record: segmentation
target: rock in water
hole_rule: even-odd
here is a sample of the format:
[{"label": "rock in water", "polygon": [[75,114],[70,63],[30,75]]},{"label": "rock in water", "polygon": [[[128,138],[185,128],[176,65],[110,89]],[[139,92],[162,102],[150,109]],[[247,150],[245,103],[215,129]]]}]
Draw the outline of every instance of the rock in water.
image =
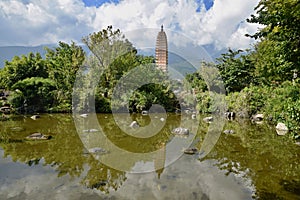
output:
[{"label": "rock in water", "polygon": [[148,111],[144,110],[140,113],[145,116],[146,115],[148,115]]},{"label": "rock in water", "polygon": [[31,119],[35,120],[41,117],[39,116],[41,115],[34,115],[30,117]]},{"label": "rock in water", "polygon": [[234,134],[235,133],[234,130],[224,130],[224,133],[227,134]]},{"label": "rock in water", "polygon": [[185,154],[190,154],[190,155],[194,154],[198,152],[198,149],[196,148],[189,148],[185,150],[184,151]]},{"label": "rock in water", "polygon": [[207,123],[211,123],[213,121],[213,117],[206,117],[202,120],[205,121]]},{"label": "rock in water", "polygon": [[276,131],[278,135],[285,135],[289,130],[287,126],[283,123],[278,123],[276,127]]},{"label": "rock in water", "polygon": [[88,116],[88,114],[81,114],[80,117],[85,118],[89,117]]},{"label": "rock in water", "polygon": [[174,129],[173,128],[172,133],[173,133],[177,135],[185,136],[189,135],[189,130],[186,128],[179,127]]},{"label": "rock in water", "polygon": [[95,147],[95,148],[88,149],[89,153],[100,153],[105,154],[103,153],[108,153],[107,150],[104,149],[99,147]]},{"label": "rock in water", "polygon": [[257,122],[258,121],[262,121],[264,119],[264,115],[262,114],[257,114],[253,116],[252,119],[253,121]]},{"label": "rock in water", "polygon": [[51,136],[42,134],[40,133],[34,133],[26,137],[26,139],[33,140],[46,140],[51,139]]},{"label": "rock in water", "polygon": [[138,128],[139,126],[140,125],[136,122],[138,121],[133,121],[130,125],[131,128]]},{"label": "rock in water", "polygon": [[83,130],[83,132],[91,133],[100,131],[97,129],[85,129],[87,130]]}]

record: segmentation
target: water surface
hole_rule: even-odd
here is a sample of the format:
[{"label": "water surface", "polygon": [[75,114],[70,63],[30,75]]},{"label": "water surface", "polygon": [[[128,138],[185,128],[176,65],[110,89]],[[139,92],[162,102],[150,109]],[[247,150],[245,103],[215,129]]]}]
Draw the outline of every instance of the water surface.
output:
[{"label": "water surface", "polygon": [[[170,165],[152,172],[135,174],[117,170],[102,163],[85,148],[76,130],[72,116],[67,114],[47,114],[36,120],[31,119],[30,116],[20,116],[12,120],[1,122],[0,147],[0,199],[104,199],[207,199],[300,199],[300,167],[299,163],[300,153],[300,147],[295,144],[286,136],[277,136],[275,130],[266,124],[254,125],[247,121],[231,121],[226,123],[224,129],[232,129],[235,133],[230,135],[222,134],[213,150],[205,158],[201,159],[196,155],[183,155]],[[171,130],[180,124],[180,116],[169,114],[161,133],[147,139],[143,138],[135,139],[131,136],[126,135],[115,123],[112,115],[100,114],[96,116],[101,127],[111,141],[119,147],[132,152],[150,152],[160,147],[174,138]],[[201,121],[197,133],[190,133],[196,135],[192,146],[200,149],[209,125]],[[41,141],[27,141],[25,137],[35,132],[39,132],[53,137],[49,140]],[[135,117],[142,126],[149,124],[149,117],[140,115]],[[142,160],[138,162],[128,161],[128,168],[138,167],[148,161]],[[108,157],[114,152],[107,152],[104,156]]]}]

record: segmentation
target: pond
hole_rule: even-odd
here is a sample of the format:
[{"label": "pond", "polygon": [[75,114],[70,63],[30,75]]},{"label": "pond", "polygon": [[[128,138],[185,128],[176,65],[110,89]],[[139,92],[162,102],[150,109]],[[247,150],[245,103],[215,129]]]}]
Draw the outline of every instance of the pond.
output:
[{"label": "pond", "polygon": [[[204,157],[199,156],[202,152],[191,155],[183,154],[182,144],[201,149],[210,125],[202,120],[205,116],[199,116],[199,128],[190,130],[191,137],[178,137],[173,135],[172,130],[180,125],[182,116],[174,114],[167,114],[166,118],[158,118],[162,124],[159,128],[159,133],[154,135],[133,135],[140,132],[130,128],[132,135],[125,134],[118,120],[112,114],[97,114],[98,127],[92,126],[86,130],[81,131],[71,114],[44,114],[39,118],[33,119],[28,116],[19,116],[7,121],[0,122],[0,199],[168,199],[300,199],[300,146],[296,145],[288,136],[278,136],[273,127],[266,124],[253,124],[247,120],[243,121],[239,120],[227,121],[222,129],[233,130],[233,134],[221,134],[211,151]],[[136,115],[131,117],[139,123],[141,127],[147,127],[152,119],[148,116]],[[25,137],[37,132],[51,136],[50,140],[29,140]],[[128,153],[107,150],[105,144],[109,141],[119,148],[124,150]],[[100,141],[95,141],[101,131],[105,133],[106,141],[100,142],[103,148],[95,148]],[[82,123],[88,123],[86,116],[82,116]],[[176,140],[172,148],[167,146]],[[157,152],[152,156],[148,156],[152,152]],[[155,127],[148,127],[151,131]]]}]

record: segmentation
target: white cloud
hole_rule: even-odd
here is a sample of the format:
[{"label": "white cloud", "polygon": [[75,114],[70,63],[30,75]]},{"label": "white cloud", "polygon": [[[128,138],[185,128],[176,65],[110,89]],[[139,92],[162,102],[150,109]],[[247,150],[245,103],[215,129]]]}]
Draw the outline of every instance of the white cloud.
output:
[{"label": "white cloud", "polygon": [[[171,31],[179,31],[191,38],[199,45],[213,44],[219,49],[228,47],[239,48],[249,47],[250,39],[243,36],[247,32],[256,30],[255,26],[248,24],[242,22],[253,13],[253,9],[257,4],[259,0],[251,0],[247,1],[237,0],[215,0],[214,5],[208,12],[203,6],[200,12],[196,12],[198,6],[195,1],[189,0],[171,0],[167,1],[155,0],[148,1],[140,0],[124,0],[117,4],[113,4],[106,3],[99,7],[85,7],[83,2],[79,0],[5,0],[0,2],[0,45],[35,45],[49,43],[56,43],[60,40],[68,42],[72,40],[78,42],[84,36],[112,25],[116,28],[120,28],[124,33],[136,29],[151,28],[155,28],[159,29],[161,24]],[[169,42],[172,42],[172,36],[169,36]]]}]

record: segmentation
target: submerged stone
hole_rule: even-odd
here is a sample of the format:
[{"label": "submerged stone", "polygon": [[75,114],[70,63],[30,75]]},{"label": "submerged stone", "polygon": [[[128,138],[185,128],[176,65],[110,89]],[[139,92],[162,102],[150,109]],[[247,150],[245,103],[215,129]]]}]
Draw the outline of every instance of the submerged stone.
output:
[{"label": "submerged stone", "polygon": [[197,153],[198,151],[198,149],[196,148],[189,148],[183,151],[185,152],[183,153],[191,155]]},{"label": "submerged stone", "polygon": [[233,130],[224,130],[223,133],[228,134],[234,134],[236,132]]},{"label": "submerged stone", "polygon": [[35,120],[41,117],[39,116],[41,115],[34,115],[30,117],[31,119]]},{"label": "submerged stone", "polygon": [[213,121],[213,117],[207,117],[203,118],[203,122],[204,121],[207,123],[211,123]]},{"label": "submerged stone", "polygon": [[132,128],[138,128],[139,126],[140,125],[136,122],[138,121],[133,121],[129,126]]},{"label": "submerged stone", "polygon": [[99,147],[95,147],[95,148],[88,149],[88,152],[91,153],[108,153],[108,151],[104,149]]},{"label": "submerged stone", "polygon": [[26,137],[26,139],[33,140],[47,140],[51,139],[51,136],[42,134],[43,133],[34,133]]},{"label": "submerged stone", "polygon": [[284,134],[288,133],[289,130],[287,126],[283,123],[278,123],[276,127],[276,131],[278,135],[286,135]]},{"label": "submerged stone", "polygon": [[174,129],[173,128],[172,133],[173,133],[177,135],[183,135],[184,136],[189,135],[189,130],[186,128],[179,127]]}]

